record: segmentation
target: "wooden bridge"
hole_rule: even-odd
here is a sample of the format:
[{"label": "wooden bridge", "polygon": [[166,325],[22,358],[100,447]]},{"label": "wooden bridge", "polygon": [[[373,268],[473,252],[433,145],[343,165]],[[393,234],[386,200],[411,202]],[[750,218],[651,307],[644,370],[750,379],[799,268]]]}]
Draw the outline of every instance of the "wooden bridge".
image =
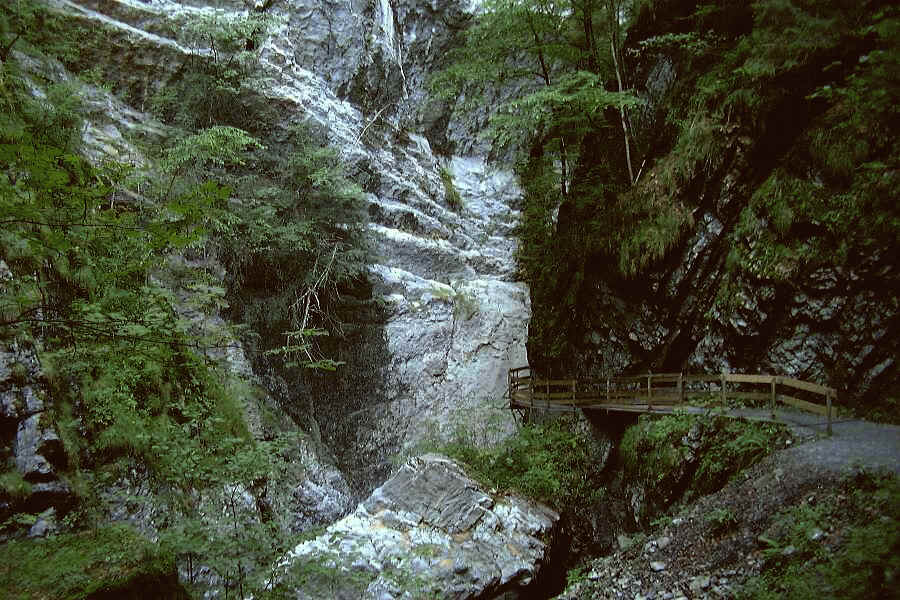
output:
[{"label": "wooden bridge", "polygon": [[680,409],[691,409],[695,412],[719,409],[725,416],[748,416],[737,411],[727,412],[734,408],[728,403],[767,408],[771,420],[777,420],[776,408],[781,404],[826,418],[828,435],[832,433],[833,407],[838,392],[833,388],[782,376],[728,373],[691,375],[680,373],[650,373],[642,375],[613,377],[604,380],[590,379],[543,379],[533,376],[530,367],[509,369],[508,378],[509,408],[516,410],[573,411],[577,409],[601,409],[612,411],[651,413],[670,413]]}]

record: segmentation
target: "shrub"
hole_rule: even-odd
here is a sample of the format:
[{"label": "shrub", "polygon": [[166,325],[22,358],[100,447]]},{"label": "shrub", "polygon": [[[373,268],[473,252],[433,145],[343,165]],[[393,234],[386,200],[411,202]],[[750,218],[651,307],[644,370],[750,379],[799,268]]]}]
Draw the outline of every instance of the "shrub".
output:
[{"label": "shrub", "polygon": [[449,207],[458,212],[463,206],[462,198],[454,183],[453,174],[447,167],[441,167],[440,172],[440,177],[444,187],[446,201]]},{"label": "shrub", "polygon": [[31,492],[31,485],[23,479],[22,475],[17,471],[13,470],[0,475],[0,494],[10,498],[20,500],[26,498]]},{"label": "shrub", "polygon": [[522,426],[515,435],[490,448],[480,448],[470,444],[464,433],[459,433],[449,444],[439,445],[436,449],[464,464],[470,474],[487,485],[501,491],[514,491],[562,511],[590,506],[603,496],[596,483],[602,465],[593,449],[597,446],[589,432],[577,427],[569,418],[562,418],[546,424]]},{"label": "shrub", "polygon": [[[735,474],[757,462],[774,449],[777,440],[784,435],[785,429],[782,425],[721,418],[713,418],[691,415],[675,415],[656,418],[650,415],[641,417],[638,424],[627,429],[619,446],[627,478],[657,485],[668,479],[667,487],[685,487],[689,493],[706,494],[721,488]],[[687,473],[682,467],[693,465]],[[686,482],[681,477],[689,478]],[[696,458],[688,460],[691,455]]]}]

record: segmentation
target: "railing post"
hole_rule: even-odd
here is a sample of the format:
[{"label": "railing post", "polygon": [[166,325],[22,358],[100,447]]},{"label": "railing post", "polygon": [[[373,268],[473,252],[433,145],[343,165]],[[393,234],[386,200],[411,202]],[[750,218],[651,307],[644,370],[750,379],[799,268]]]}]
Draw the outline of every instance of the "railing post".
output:
[{"label": "railing post", "polygon": [[827,412],[827,435],[830,436],[832,435],[832,396],[837,394],[835,392],[830,391],[826,394]]},{"label": "railing post", "polygon": [[606,384],[606,399],[607,405],[611,403],[610,377],[607,377]]},{"label": "railing post", "polygon": [[723,411],[727,408],[726,389],[726,380],[727,374],[724,368],[721,375],[721,395],[722,409]]},{"label": "railing post", "polygon": [[576,390],[577,380],[573,378],[572,383],[572,398],[573,416],[575,415],[577,411],[576,406]]},{"label": "railing post", "polygon": [[683,405],[685,401],[684,385],[683,376],[683,371],[679,373],[678,382],[679,404]]},{"label": "railing post", "polygon": [[648,405],[648,411],[652,411],[652,373],[648,373],[647,380]]},{"label": "railing post", "polygon": [[534,396],[535,392],[534,379],[534,375],[532,372],[529,381],[529,398],[530,400],[529,421],[532,421],[534,416]]},{"label": "railing post", "polygon": [[772,420],[776,419],[776,393],[777,377],[772,375],[771,386],[770,408]]}]

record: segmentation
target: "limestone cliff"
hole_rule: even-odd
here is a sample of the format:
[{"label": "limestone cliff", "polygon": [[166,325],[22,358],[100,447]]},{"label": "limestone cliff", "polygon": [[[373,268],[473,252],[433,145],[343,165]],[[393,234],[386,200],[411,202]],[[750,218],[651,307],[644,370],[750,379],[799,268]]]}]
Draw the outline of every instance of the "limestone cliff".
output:
[{"label": "limestone cliff", "polygon": [[[184,77],[185,64],[193,57],[182,36],[189,21],[217,9],[223,16],[252,13],[270,15],[275,24],[258,49],[260,75],[255,79],[257,101],[278,112],[278,130],[301,121],[315,125],[338,150],[352,177],[365,189],[370,220],[369,231],[378,258],[370,273],[375,297],[383,300],[382,316],[361,324],[365,333],[337,349],[348,368],[332,377],[311,377],[307,384],[288,389],[275,378],[267,379],[283,403],[302,407],[345,467],[360,473],[362,488],[370,487],[386,474],[386,457],[421,438],[423,432],[446,429],[464,410],[469,426],[487,421],[504,392],[506,368],[523,363],[530,308],[527,287],[516,282],[514,260],[518,189],[511,173],[487,164],[481,155],[443,156],[436,153],[425,136],[454,142],[448,145],[471,151],[477,122],[458,119],[426,105],[425,81],[473,9],[457,2],[255,2],[190,2],[119,0],[47,0],[67,18],[101,31],[91,52],[131,111],[145,109],[153,94]],[[104,131],[113,138],[121,124],[113,116]],[[259,363],[254,366],[262,376],[269,365]]]}]

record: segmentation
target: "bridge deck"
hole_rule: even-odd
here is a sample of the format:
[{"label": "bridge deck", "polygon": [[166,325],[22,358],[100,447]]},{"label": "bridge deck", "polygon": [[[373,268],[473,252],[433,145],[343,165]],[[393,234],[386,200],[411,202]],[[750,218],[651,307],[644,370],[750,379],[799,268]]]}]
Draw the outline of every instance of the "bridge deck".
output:
[{"label": "bridge deck", "polygon": [[[571,379],[542,379],[533,377],[528,366],[509,370],[508,380],[510,409],[526,411],[534,410],[565,412],[580,409],[666,414],[678,411],[699,414],[708,413],[770,421],[797,420],[797,415],[806,414],[804,426],[825,425],[830,435],[836,392],[833,388],[782,376],[731,373],[690,375],[680,373],[650,374],[609,378],[605,380]],[[819,424],[810,419],[811,415],[817,415]],[[766,391],[760,391],[760,386],[765,386]],[[782,393],[789,390],[793,395]]]}]

